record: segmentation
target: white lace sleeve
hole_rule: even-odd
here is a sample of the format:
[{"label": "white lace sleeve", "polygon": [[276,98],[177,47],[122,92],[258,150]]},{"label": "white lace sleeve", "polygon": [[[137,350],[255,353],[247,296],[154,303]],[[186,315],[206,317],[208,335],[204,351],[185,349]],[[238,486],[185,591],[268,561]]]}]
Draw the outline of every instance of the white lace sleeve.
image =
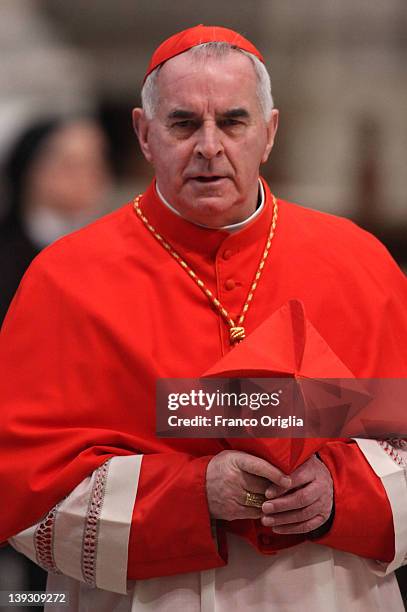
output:
[{"label": "white lace sleeve", "polygon": [[382,575],[386,575],[401,566],[407,564],[407,442],[401,439],[375,440],[356,439],[357,444],[374,471],[380,477],[388,498],[393,514],[395,545],[395,555],[393,560],[388,564],[381,562],[368,562],[372,570]]},{"label": "white lace sleeve", "polygon": [[127,576],[128,544],[134,503],[136,496],[142,456],[112,457],[86,478],[64,499],[48,512],[41,521],[9,539],[10,545],[30,558],[48,572],[64,574],[91,586],[123,594],[127,593]]}]

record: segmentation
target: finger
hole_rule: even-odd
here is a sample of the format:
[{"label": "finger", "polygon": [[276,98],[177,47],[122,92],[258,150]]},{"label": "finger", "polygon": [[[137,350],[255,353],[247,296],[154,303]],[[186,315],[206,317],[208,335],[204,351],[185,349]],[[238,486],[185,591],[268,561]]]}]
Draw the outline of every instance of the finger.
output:
[{"label": "finger", "polygon": [[270,487],[269,485],[265,492],[265,496],[269,499],[273,499],[279,497],[288,493],[288,492],[287,488],[285,488],[275,485],[271,485]]},{"label": "finger", "polygon": [[276,484],[284,488],[291,488],[291,479],[275,466],[261,458],[244,453],[236,454],[235,460],[239,468],[244,471],[267,479]]},{"label": "finger", "polygon": [[325,523],[327,519],[321,516],[323,515],[319,515],[301,523],[289,525],[284,525],[273,528],[273,532],[280,534],[299,534],[308,533],[320,527]]},{"label": "finger", "polygon": [[253,519],[253,520],[262,518],[261,517],[261,509],[256,508],[252,507],[240,506],[240,510],[239,511],[235,511],[233,516],[234,517],[229,520],[234,520]]},{"label": "finger", "polygon": [[243,505],[241,507],[240,505],[241,511],[238,517],[235,518],[244,519],[261,519],[262,515],[262,513],[261,508],[251,507]]},{"label": "finger", "polygon": [[315,502],[320,498],[322,493],[321,486],[314,482],[312,482],[305,486],[270,501],[266,501],[263,505],[263,510],[264,514],[274,514],[307,507]]},{"label": "finger", "polygon": [[322,475],[325,467],[323,463],[313,455],[301,465],[290,475],[292,482],[292,487],[300,487],[306,484],[311,482]]},{"label": "finger", "polygon": [[262,515],[262,506],[265,500],[264,493],[256,493],[252,491],[242,491],[241,498],[241,505],[248,507],[252,507],[260,509],[260,515]]},{"label": "finger", "polygon": [[255,493],[264,494],[269,485],[269,480],[248,473],[241,470],[240,482],[242,489],[251,492]]},{"label": "finger", "polygon": [[261,509],[249,506],[245,506],[242,500],[242,493],[240,490],[239,494],[235,493],[226,494],[224,497],[217,497],[215,501],[212,502],[211,507],[211,516],[214,518],[230,521],[240,519],[260,519],[262,514]]},{"label": "finger", "polygon": [[281,512],[276,514],[263,516],[262,519],[262,525],[269,527],[273,527],[283,525],[296,524],[305,522],[321,514],[321,506],[317,502],[305,508],[285,512]]},{"label": "finger", "polygon": [[256,507],[246,506],[243,504],[233,504],[233,508],[231,505],[229,512],[226,512],[226,520],[232,520],[255,519],[260,519],[262,515],[261,509]]},{"label": "finger", "polygon": [[[318,482],[320,484],[327,481],[326,473],[327,469],[322,462],[312,455],[305,463],[300,466],[293,472],[289,475],[292,481],[291,487],[294,491],[314,482]],[[273,486],[270,486],[266,492],[266,497],[272,499],[281,495],[281,491]]]}]

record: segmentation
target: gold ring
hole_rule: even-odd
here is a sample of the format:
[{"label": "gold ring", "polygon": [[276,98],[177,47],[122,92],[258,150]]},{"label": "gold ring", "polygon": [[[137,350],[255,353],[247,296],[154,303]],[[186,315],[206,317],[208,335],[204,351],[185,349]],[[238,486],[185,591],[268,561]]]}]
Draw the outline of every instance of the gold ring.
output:
[{"label": "gold ring", "polygon": [[256,493],[250,492],[246,492],[246,495],[244,505],[247,506],[251,507],[262,508],[263,503],[266,501],[266,497],[264,495]]}]

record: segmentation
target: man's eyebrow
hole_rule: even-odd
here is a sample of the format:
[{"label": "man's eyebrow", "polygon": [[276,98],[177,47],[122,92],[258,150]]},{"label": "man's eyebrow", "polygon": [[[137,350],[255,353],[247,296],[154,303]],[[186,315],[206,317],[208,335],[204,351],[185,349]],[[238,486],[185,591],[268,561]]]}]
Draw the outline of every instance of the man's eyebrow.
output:
[{"label": "man's eyebrow", "polygon": [[[219,116],[230,119],[237,118],[249,118],[250,116],[248,110],[242,107],[237,107],[225,111],[219,114]],[[168,113],[168,119],[193,119],[197,117],[197,113],[181,108],[177,108],[179,109],[174,109]]]},{"label": "man's eyebrow", "polygon": [[227,118],[248,118],[250,117],[249,113],[246,108],[239,107],[238,108],[234,108],[226,111],[220,114],[220,116]]},{"label": "man's eyebrow", "polygon": [[168,119],[191,119],[196,117],[197,115],[193,111],[189,111],[184,109],[175,109],[171,111],[170,111],[168,115]]}]

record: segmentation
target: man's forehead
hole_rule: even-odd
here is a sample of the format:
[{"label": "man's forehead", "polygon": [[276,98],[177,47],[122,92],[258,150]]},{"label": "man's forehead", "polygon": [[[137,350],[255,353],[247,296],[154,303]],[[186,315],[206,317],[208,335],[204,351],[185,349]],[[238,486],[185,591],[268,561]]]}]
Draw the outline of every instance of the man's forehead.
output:
[{"label": "man's forehead", "polygon": [[229,91],[227,95],[220,94],[219,96],[205,95],[195,95],[192,91],[180,96],[180,91],[170,98],[159,98],[158,111],[162,118],[175,119],[187,119],[191,118],[202,117],[207,114],[231,118],[248,118],[257,112],[258,108],[258,101],[256,95],[248,97],[240,96],[232,96]]},{"label": "man's forehead", "polygon": [[195,76],[203,70],[219,77],[230,78],[245,73],[255,79],[255,74],[254,65],[247,55],[238,50],[232,49],[223,55],[215,55],[209,54],[198,55],[192,51],[188,51],[169,60],[160,68],[159,75],[159,80],[163,80],[163,77],[170,78],[189,78]]},{"label": "man's forehead", "polygon": [[164,105],[167,111],[179,108],[192,110],[196,106],[202,104],[205,100],[222,107],[222,110],[229,110],[240,107],[248,107],[256,98],[256,89],[257,85],[256,76],[251,60],[239,52],[233,52],[221,58],[210,57],[197,61],[187,53],[170,60],[163,66],[158,75],[158,83],[159,103]]}]

